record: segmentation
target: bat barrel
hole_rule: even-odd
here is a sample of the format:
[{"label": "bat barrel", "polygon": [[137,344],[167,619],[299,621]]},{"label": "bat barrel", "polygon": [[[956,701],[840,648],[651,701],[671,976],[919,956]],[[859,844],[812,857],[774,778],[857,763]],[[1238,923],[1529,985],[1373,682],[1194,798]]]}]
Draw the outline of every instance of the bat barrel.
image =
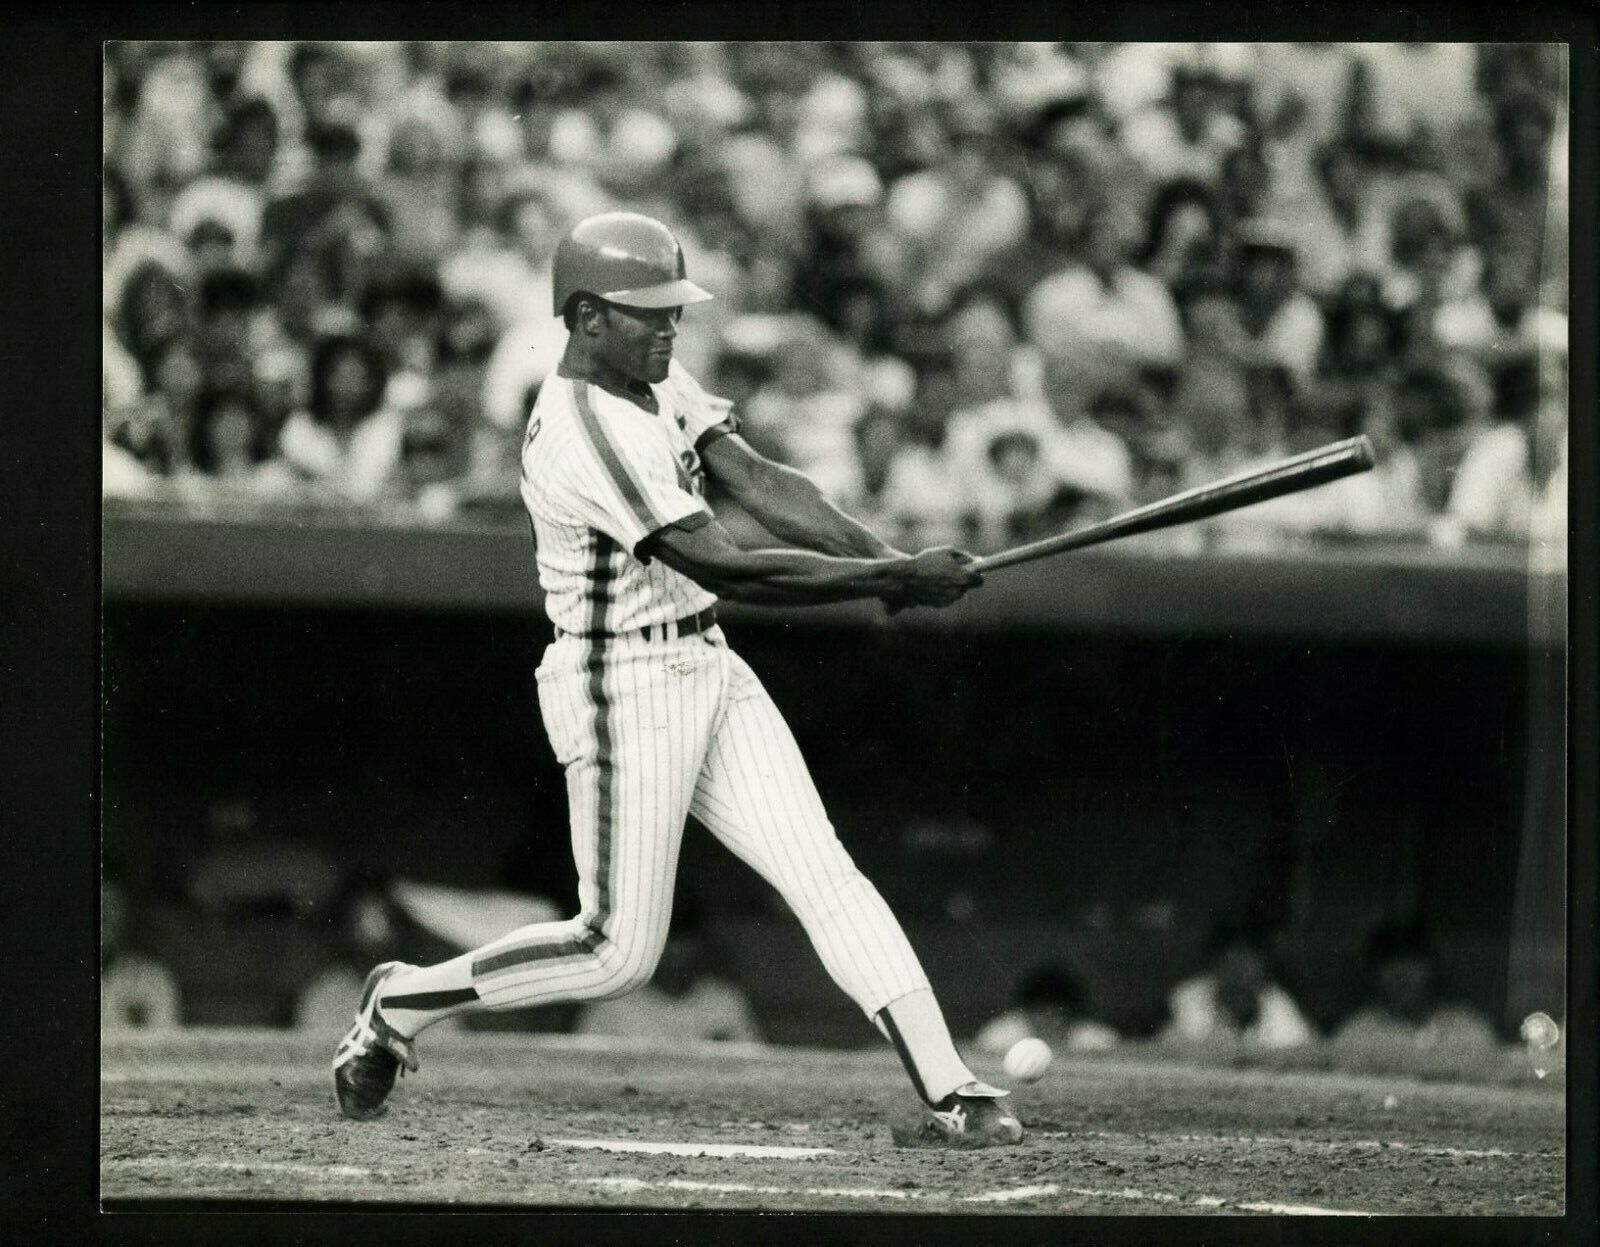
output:
[{"label": "bat barrel", "polygon": [[987,571],[1144,532],[1196,521],[1370,470],[1375,464],[1373,446],[1364,434],[1296,455],[1266,467],[1254,469],[1146,505],[1082,529],[1020,547],[978,560],[978,570]]}]

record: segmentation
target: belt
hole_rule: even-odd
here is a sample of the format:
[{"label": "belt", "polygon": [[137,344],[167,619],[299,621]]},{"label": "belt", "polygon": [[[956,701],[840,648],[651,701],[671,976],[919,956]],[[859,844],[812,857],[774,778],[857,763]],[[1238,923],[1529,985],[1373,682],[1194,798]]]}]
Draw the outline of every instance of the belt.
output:
[{"label": "belt", "polygon": [[685,617],[675,621],[649,625],[620,633],[604,630],[579,633],[568,633],[558,627],[553,629],[556,637],[571,636],[585,640],[608,639],[637,635],[646,640],[670,640],[694,635],[707,631],[718,623],[715,606],[709,607],[695,615]]}]

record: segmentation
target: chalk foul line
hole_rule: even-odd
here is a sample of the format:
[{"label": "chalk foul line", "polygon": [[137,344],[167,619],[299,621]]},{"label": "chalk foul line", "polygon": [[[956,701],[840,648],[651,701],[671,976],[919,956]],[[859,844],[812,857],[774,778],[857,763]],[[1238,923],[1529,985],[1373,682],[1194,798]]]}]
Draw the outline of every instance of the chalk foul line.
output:
[{"label": "chalk foul line", "polygon": [[1116,1199],[1173,1206],[1213,1209],[1232,1207],[1244,1211],[1289,1215],[1331,1216],[1374,1216],[1369,1211],[1255,1201],[1234,1203],[1215,1196],[1182,1197],[1168,1193],[1143,1191],[1135,1188],[1100,1188],[1069,1186],[1053,1183],[998,1189],[967,1196],[953,1196],[943,1192],[857,1187],[835,1188],[800,1188],[728,1182],[709,1182],[686,1179],[652,1179],[610,1176],[581,1179],[584,1184],[635,1193],[657,1190],[710,1193],[874,1199],[919,1200],[927,1202],[992,1203],[1017,1202],[1064,1194],[1087,1198]]}]

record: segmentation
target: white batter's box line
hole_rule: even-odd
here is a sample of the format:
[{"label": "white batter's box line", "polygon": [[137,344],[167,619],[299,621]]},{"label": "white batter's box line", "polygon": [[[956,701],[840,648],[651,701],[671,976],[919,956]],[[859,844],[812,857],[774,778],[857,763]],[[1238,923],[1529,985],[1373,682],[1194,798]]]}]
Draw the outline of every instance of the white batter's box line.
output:
[{"label": "white batter's box line", "polygon": [[1037,1131],[1035,1137],[1057,1139],[1096,1139],[1108,1141],[1156,1141],[1170,1143],[1210,1143],[1307,1147],[1333,1151],[1405,1151],[1418,1155],[1464,1158],[1486,1158],[1529,1159],[1548,1158],[1552,1153],[1510,1151],[1497,1148],[1477,1149],[1407,1143],[1402,1141],[1302,1139],[1277,1136],[1242,1136],[1111,1132]]},{"label": "white batter's box line", "polygon": [[576,1139],[552,1138],[545,1141],[549,1145],[572,1148],[600,1150],[621,1153],[635,1153],[695,1157],[737,1157],[796,1160],[816,1156],[837,1154],[835,1149],[828,1147],[809,1147],[702,1142]]},{"label": "white batter's box line", "polygon": [[1197,1196],[1186,1199],[1169,1193],[1143,1191],[1133,1188],[1086,1188],[1049,1183],[1015,1188],[1003,1188],[960,1197],[941,1192],[874,1188],[799,1188],[729,1182],[709,1182],[686,1179],[655,1180],[631,1177],[610,1176],[581,1179],[582,1183],[635,1193],[654,1190],[728,1194],[748,1194],[798,1197],[880,1199],[907,1201],[978,1203],[1020,1202],[1064,1193],[1086,1198],[1111,1199],[1208,1209],[1233,1207],[1242,1211],[1309,1216],[1374,1216],[1372,1212],[1307,1205],[1263,1202],[1232,1202],[1216,1196]]},{"label": "white batter's box line", "polygon": [[221,1172],[244,1173],[291,1174],[304,1177],[349,1178],[368,1178],[388,1175],[383,1171],[347,1165],[320,1165],[273,1161],[229,1161],[182,1157],[137,1157],[108,1159],[102,1162],[103,1169],[210,1170]]}]

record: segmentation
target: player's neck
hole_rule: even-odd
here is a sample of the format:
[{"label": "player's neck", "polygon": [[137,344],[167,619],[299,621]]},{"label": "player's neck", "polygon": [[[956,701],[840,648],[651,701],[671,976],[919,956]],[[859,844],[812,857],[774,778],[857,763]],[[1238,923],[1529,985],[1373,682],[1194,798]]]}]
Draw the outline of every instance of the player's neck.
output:
[{"label": "player's neck", "polygon": [[618,396],[648,407],[654,408],[654,395],[648,383],[632,377],[614,365],[581,349],[574,340],[570,340],[557,369],[559,375],[572,379],[590,382]]}]

